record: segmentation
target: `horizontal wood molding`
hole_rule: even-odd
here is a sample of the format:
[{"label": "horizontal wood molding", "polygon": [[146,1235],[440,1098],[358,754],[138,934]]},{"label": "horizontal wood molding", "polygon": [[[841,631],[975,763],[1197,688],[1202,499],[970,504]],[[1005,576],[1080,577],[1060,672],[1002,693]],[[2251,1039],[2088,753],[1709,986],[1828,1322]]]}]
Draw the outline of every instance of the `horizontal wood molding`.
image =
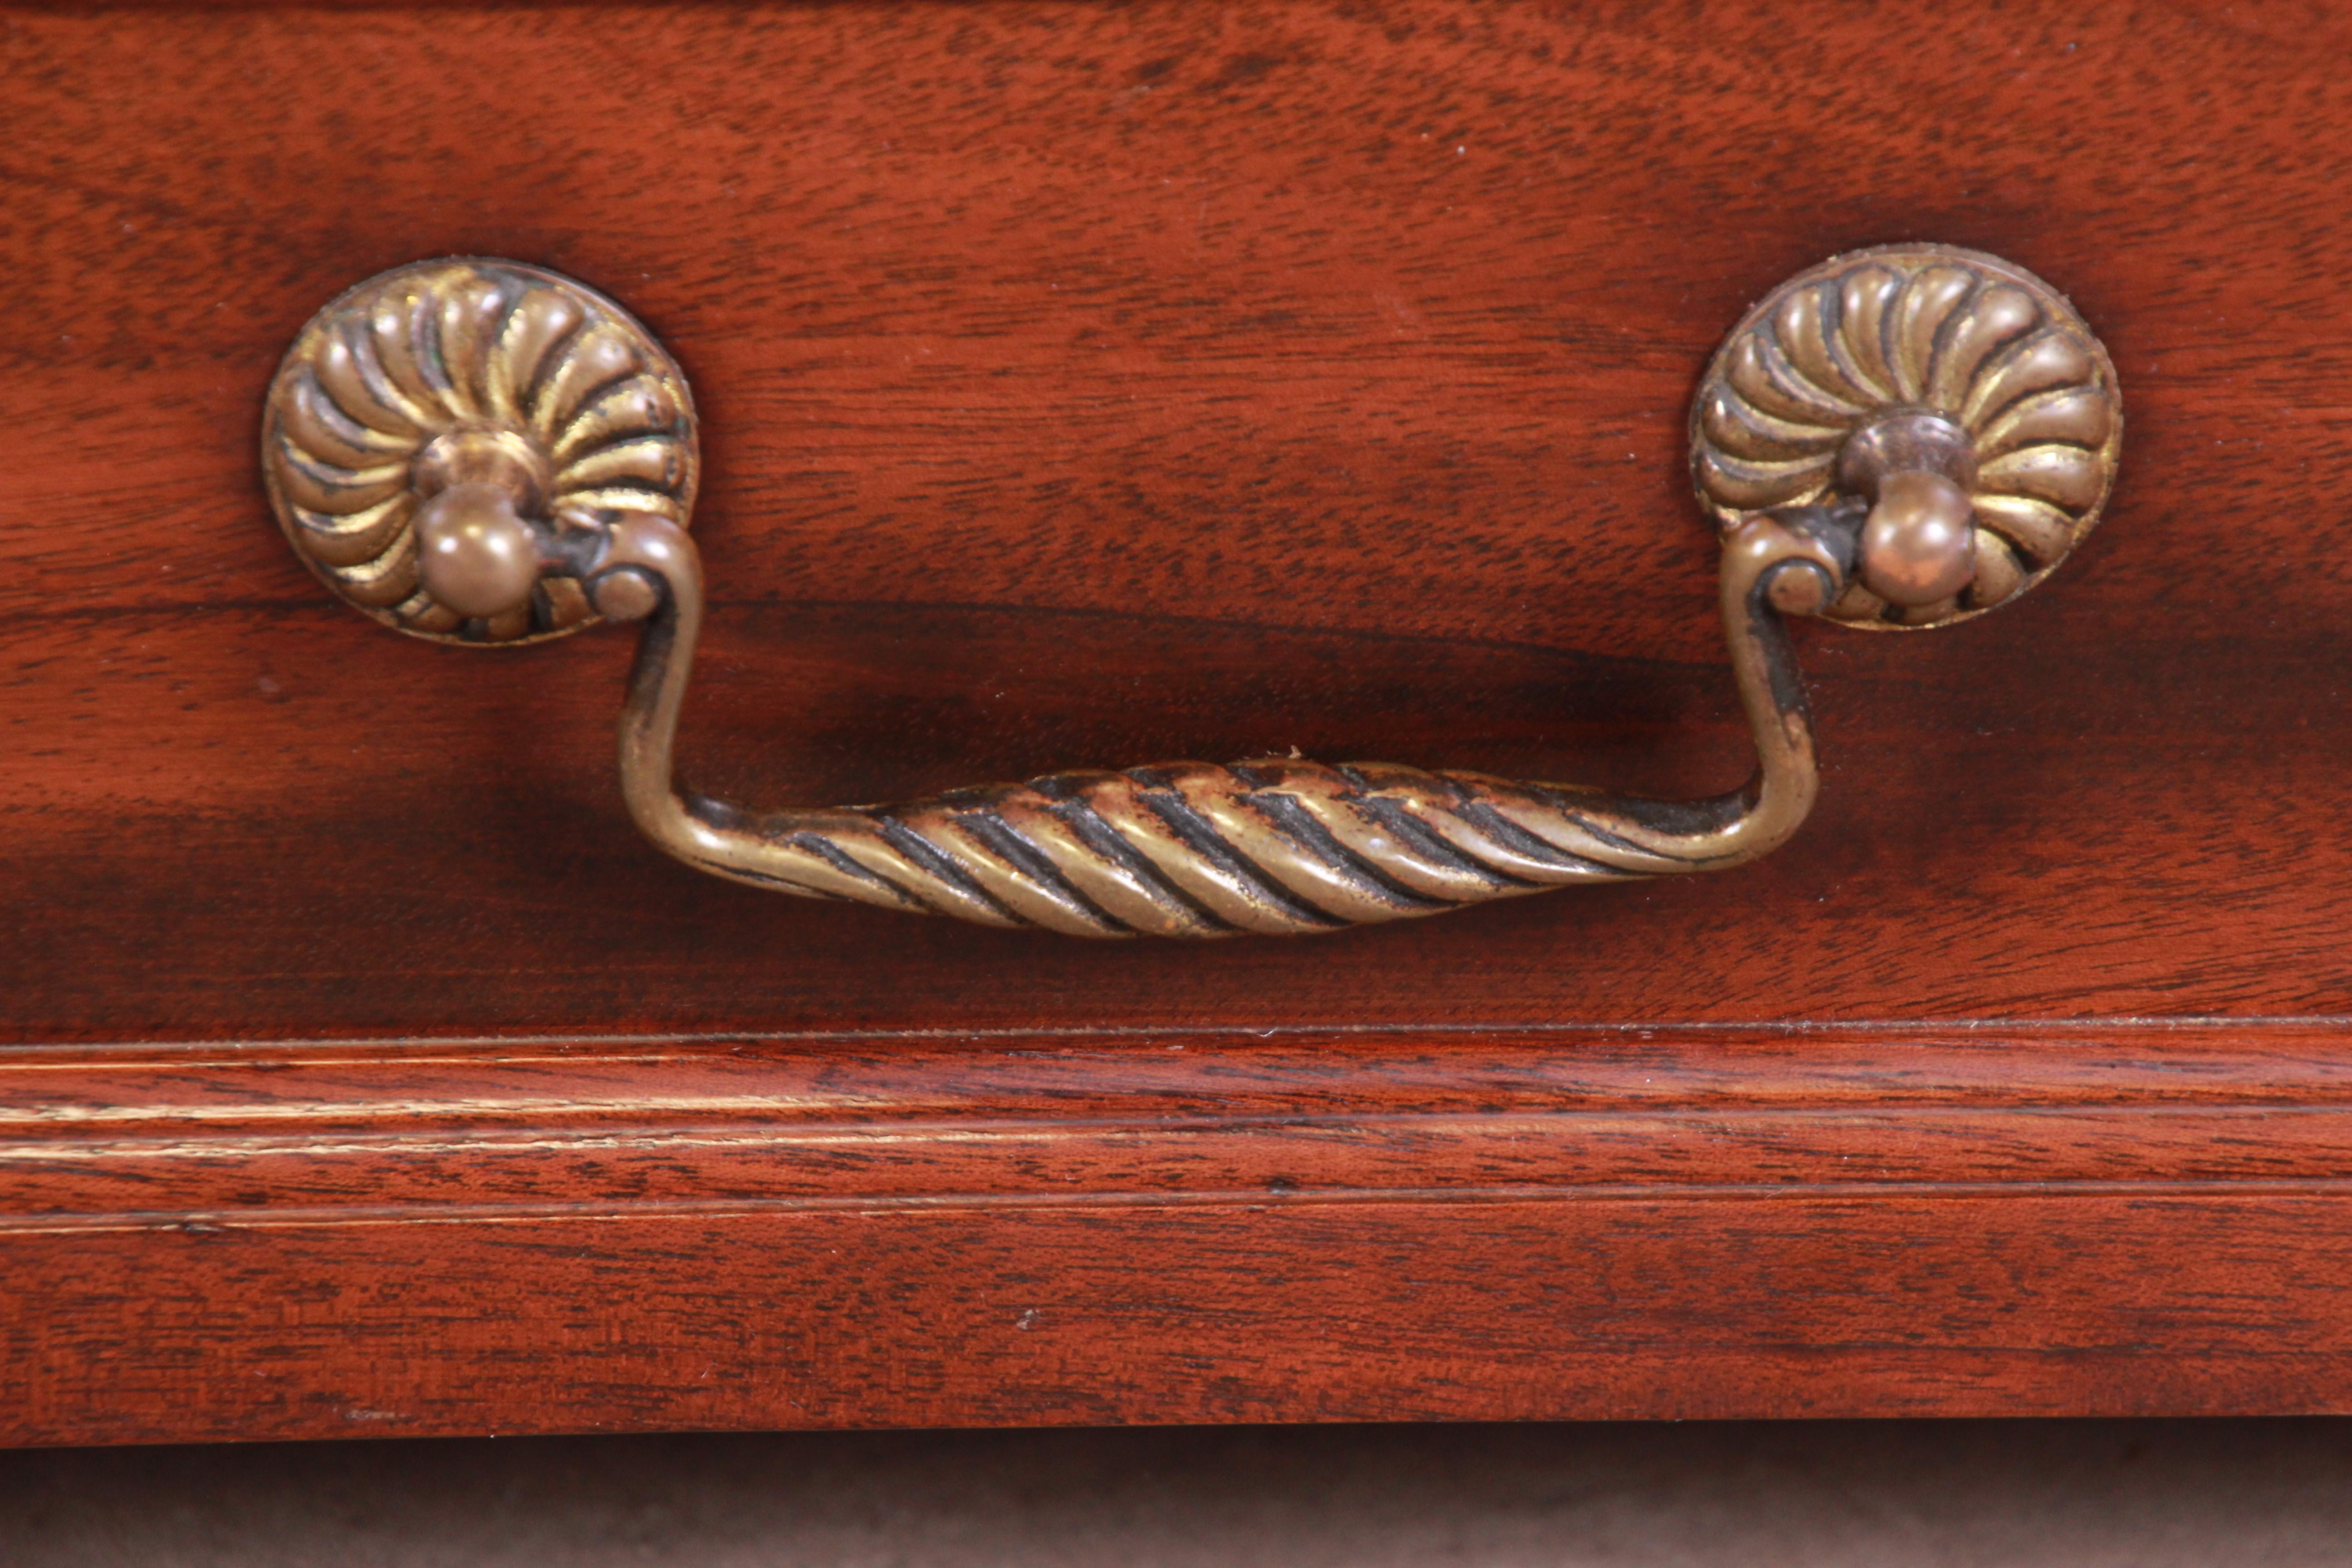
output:
[{"label": "horizontal wood molding", "polygon": [[1143,1198],[1314,1199],[1695,1188],[2322,1180],[2352,1171],[2352,1022],[2065,1026],[1391,1031],[1134,1031],[977,1037],[595,1037],[11,1048],[0,1060],[0,1227],[22,1228],[126,1218],[277,1223],[355,1206],[372,1214],[710,1204],[1093,1202]]},{"label": "horizontal wood molding", "polygon": [[21,1443],[442,1432],[1198,1420],[2277,1411],[2352,1407],[2352,1025],[2305,1022],[1945,1028],[1146,1032],[981,1037],[603,1037],[22,1047],[0,1055],[0,1258],[13,1302],[0,1336],[0,1437]]}]

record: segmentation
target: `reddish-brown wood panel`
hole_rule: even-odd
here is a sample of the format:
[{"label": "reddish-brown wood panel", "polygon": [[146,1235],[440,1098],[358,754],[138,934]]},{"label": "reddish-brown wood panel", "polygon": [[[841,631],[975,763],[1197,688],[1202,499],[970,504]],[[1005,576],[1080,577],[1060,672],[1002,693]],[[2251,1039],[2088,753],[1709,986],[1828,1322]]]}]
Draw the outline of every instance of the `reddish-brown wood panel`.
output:
[{"label": "reddish-brown wood panel", "polygon": [[17,1051],[0,1063],[0,1443],[697,1427],[1507,1417],[2287,1412],[2351,1410],[2352,1064],[2333,1028],[2220,1026],[1966,1031],[1574,1031],[1256,1038],[1192,1030],[1124,1037],[432,1042]]},{"label": "reddish-brown wood panel", "polygon": [[[2343,1014],[2350,1005],[2344,559],[2328,529],[2352,452],[2336,391],[2352,374],[2344,19],[2324,7],[1832,9],[1478,6],[1430,4],[9,10],[1,398],[15,441],[0,574],[10,1036],[286,1035],[499,1027],[877,1027]],[[2130,419],[2122,487],[2101,533],[2028,601],[1948,634],[1808,637],[1830,772],[1821,816],[1774,862],[1688,885],[1598,889],[1327,942],[1111,950],[774,899],[669,865],[627,828],[606,754],[624,637],[486,658],[403,643],[325,601],[268,526],[253,458],[257,399],[282,344],[316,305],[371,269],[440,251],[500,252],[565,268],[622,297],[677,350],[702,400],[709,476],[699,523],[719,602],[684,744],[688,778],[751,798],[877,797],[1064,766],[1301,749],[1663,789],[1721,787],[1745,765],[1717,657],[1708,541],[1681,480],[1684,406],[1707,350],[1753,296],[1825,253],[1912,236],[1991,248],[2068,289],[2116,353]]]},{"label": "reddish-brown wood panel", "polygon": [[14,1444],[695,1428],[1491,1418],[2340,1413],[2352,1406],[2344,1191],[2333,1187],[2235,1195],[2192,1192],[1592,1196],[1559,1201],[1206,1204],[1014,1208],[951,1204],[834,1211],[536,1215],[496,1225],[394,1219],[9,1237],[18,1312],[0,1323],[1,1438]]},{"label": "reddish-brown wood panel", "polygon": [[[0,1441],[39,1442],[634,1427],[1499,1416],[2306,1411],[2352,1408],[2347,1281],[2352,771],[2340,496],[2352,466],[2348,26],[2333,9],[1185,5],[69,8],[2,6],[0,410],[13,437],[0,558]],[[1299,749],[1670,791],[1720,788],[1746,766],[1714,623],[1712,547],[1682,480],[1685,406],[1706,353],[1753,297],[1828,253],[1906,237],[1991,249],[2066,289],[2114,352],[2131,423],[2109,520],[2053,582],[1993,618],[1927,637],[1804,634],[1827,758],[1823,807],[1785,853],[1728,876],[1580,891],[1318,942],[1107,947],[773,898],[667,862],[628,828],[609,770],[624,636],[488,657],[402,642],[325,600],[268,526],[254,456],[260,394],[287,340],[318,304],[373,269],[436,253],[499,253],[562,268],[623,299],[677,352],[703,408],[713,620],[682,752],[691,783],[746,798],[879,798],[1058,767]]]}]

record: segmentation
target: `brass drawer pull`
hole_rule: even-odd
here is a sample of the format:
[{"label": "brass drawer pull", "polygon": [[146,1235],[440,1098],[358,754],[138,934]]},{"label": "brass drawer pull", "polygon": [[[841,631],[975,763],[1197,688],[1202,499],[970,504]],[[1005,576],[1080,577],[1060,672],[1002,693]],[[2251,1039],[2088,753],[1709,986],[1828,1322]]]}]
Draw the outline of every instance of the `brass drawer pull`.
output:
[{"label": "brass drawer pull", "polygon": [[270,496],[287,538],[329,587],[380,621],[419,636],[476,644],[528,643],[608,618],[646,622],[619,727],[623,794],[639,827],[670,855],[714,874],[782,891],[1089,936],[1301,933],[1425,914],[1559,885],[1726,868],[1769,853],[1802,824],[1819,788],[1811,728],[1782,618],[1801,614],[1877,626],[1941,626],[2007,601],[2047,574],[2095,523],[2114,476],[2122,427],[2114,373],[2102,348],[2062,296],[1991,257],[1933,247],[1903,247],[1839,258],[1781,286],[1734,329],[1704,379],[1693,413],[1694,484],[1722,531],[1720,597],[1733,668],[1759,761],[1748,788],[1700,801],[1662,801],[1462,773],[1272,759],[1066,773],[889,805],[752,811],[675,789],[671,751],[704,609],[701,566],[688,533],[698,466],[695,418],[686,381],[659,343],[614,302],[534,266],[489,259],[420,262],[364,282],[314,317],[289,352],[270,390],[262,446]]}]

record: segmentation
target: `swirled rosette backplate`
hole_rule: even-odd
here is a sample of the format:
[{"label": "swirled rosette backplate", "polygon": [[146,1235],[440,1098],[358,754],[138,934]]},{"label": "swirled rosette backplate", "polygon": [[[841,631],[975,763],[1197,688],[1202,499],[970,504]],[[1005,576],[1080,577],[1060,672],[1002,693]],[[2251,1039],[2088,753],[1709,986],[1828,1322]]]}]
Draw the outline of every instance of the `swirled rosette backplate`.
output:
[{"label": "swirled rosette backplate", "polygon": [[265,472],[278,522],[300,556],[339,595],[383,622],[418,635],[458,642],[513,643],[564,634],[597,619],[576,583],[543,578],[524,610],[470,622],[429,598],[421,589],[413,517],[422,499],[415,483],[418,459],[440,438],[480,431],[501,436],[531,470],[542,515],[557,524],[606,511],[654,512],[683,526],[689,521],[698,468],[693,410],[683,375],[656,339],[611,300],[567,279],[526,264],[482,258],[415,263],[373,278],[331,303],[309,322],[283,361],[269,395],[262,444]]},{"label": "swirled rosette backplate", "polygon": [[1956,600],[1906,611],[1888,605],[1856,584],[1830,612],[1854,624],[1921,626],[1963,618],[2010,600],[2046,574],[2094,526],[2112,486],[2123,427],[2116,374],[2104,349],[2066,300],[2031,274],[1990,256],[1943,247],[1908,245],[1839,257],[1790,280],[1753,309],[1724,342],[1703,380],[1692,414],[1693,479],[1702,504],[1726,527],[1746,512],[1823,500],[1835,489],[1840,455],[1849,437],[1885,416],[1913,412],[1937,414],[1964,430],[1975,448],[1967,484],[1972,500],[1978,558],[1976,582]]}]

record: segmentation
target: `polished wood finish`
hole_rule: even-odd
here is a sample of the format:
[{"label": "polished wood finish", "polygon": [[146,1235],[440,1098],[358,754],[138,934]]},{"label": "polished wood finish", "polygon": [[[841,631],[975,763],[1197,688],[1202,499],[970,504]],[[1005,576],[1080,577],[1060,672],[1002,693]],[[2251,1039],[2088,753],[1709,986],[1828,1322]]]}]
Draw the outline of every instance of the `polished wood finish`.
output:
[{"label": "polished wood finish", "polygon": [[[8,1105],[142,1106],[287,1078],[264,1042],[341,1037],[272,1153],[246,1124],[140,1113],[138,1139],[187,1150],[151,1192],[79,1121],[6,1189],[5,1420],[27,1442],[382,1430],[1318,1416],[2341,1409],[2347,1331],[2332,1071],[2352,1046],[2352,734],[2336,516],[2351,464],[2347,22],[2326,8],[1843,10],[1486,7],[1423,5],[6,11],[8,518],[1,531]],[[376,268],[441,252],[524,257],[619,296],[679,357],[705,421],[698,537],[718,584],[679,763],[688,783],[739,797],[871,799],[1145,755],[1355,754],[1677,795],[1725,788],[1745,765],[1683,453],[1688,400],[1714,343],[1772,283],[1834,251],[1914,237],[1997,251],[2064,289],[2115,355],[2132,428],[2107,518],[2052,581],[1984,622],[1919,637],[1803,634],[1826,764],[1821,809],[1786,853],[1721,878],[1602,888],[1305,943],[1090,945],[764,896],[673,865],[626,830],[608,758],[626,638],[513,652],[528,679],[385,634],[323,597],[271,528],[253,447],[277,356],[317,304]],[[883,1196],[844,1175],[840,1207],[695,1208],[683,1218],[629,1205],[741,1196],[716,1164],[574,1151],[534,1178],[421,1147],[436,1037],[520,1035],[605,1062],[635,1125],[708,1129],[697,1063],[832,1061],[845,1087],[901,1061],[954,1104],[1064,1140],[1033,1176],[984,1140]],[[1459,1071],[1397,1135],[1412,1179],[1253,1155],[1304,1135],[1234,1134],[1186,1204],[1129,1202],[1171,1179],[1079,1158],[1174,1030],[1274,1031],[1258,1116],[1371,1103],[1395,1059]],[[1803,1068],[1779,1128],[1801,1181],[1693,1098],[1589,1192],[1524,1191],[1624,1142],[1569,1111],[1520,1137],[1483,1097],[1548,1056],[1606,1054],[1654,1025],[1676,1030],[1669,1094],[1696,1096],[1738,1033]],[[962,1085],[995,1051],[1079,1075],[1011,1110]],[[2045,1068],[2056,1084],[2197,1085],[2211,1102],[2063,1088],[2048,1107],[2000,1097]],[[1915,1074],[1906,1043],[1943,1024],[1982,1089]],[[1882,1187],[1831,1175],[1900,1155]],[[1184,1090],[1216,1121],[1225,1076]]]},{"label": "polished wood finish", "polygon": [[1154,1032],[1117,1039],[515,1042],[22,1052],[0,1064],[11,1304],[0,1368],[0,1437],[18,1442],[695,1427],[1417,1418],[2343,1411],[2350,1406],[2352,1070],[2333,1028],[2102,1030],[1465,1032],[1446,1038]]},{"label": "polished wood finish", "polygon": [[[16,154],[12,507],[0,587],[16,675],[5,761],[23,915],[10,1010],[23,1035],[287,1034],[486,1026],[895,1026],[1476,1021],[2340,1012],[2352,991],[2341,573],[2326,528],[2352,447],[2331,400],[2351,369],[2330,137],[2341,20],[2275,11],[2217,22],[1988,11],[1924,58],[1899,15],[1794,28],[1772,7],[1687,17],[1425,9],[1363,15],[1292,7],[211,12],[121,13],[11,16]],[[1309,952],[1080,952],[714,889],[627,838],[605,758],[623,646],[536,653],[527,692],[439,649],[394,647],[319,595],[268,526],[251,443],[277,354],[317,303],[376,267],[438,250],[530,256],[618,291],[687,364],[710,429],[698,533],[723,580],[683,766],[688,781],[743,797],[877,799],[1093,761],[1307,751],[1667,790],[1724,786],[1744,769],[1712,608],[1711,543],[1685,491],[1683,417],[1706,353],[1754,296],[1828,252],[1906,232],[1995,249],[2063,284],[2107,341],[2133,399],[2133,454],[2109,519],[2047,591],[1921,647],[1823,634],[1808,639],[1831,776],[1811,843],[1728,885],[1625,888]],[[1842,60],[1834,114],[1780,90]]]}]

